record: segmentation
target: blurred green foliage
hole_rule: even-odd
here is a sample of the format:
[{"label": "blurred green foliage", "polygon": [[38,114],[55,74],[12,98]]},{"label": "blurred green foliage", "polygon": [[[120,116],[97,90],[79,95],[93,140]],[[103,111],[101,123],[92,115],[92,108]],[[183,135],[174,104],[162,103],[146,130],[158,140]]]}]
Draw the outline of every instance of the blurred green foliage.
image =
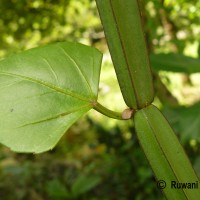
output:
[{"label": "blurred green foliage", "polygon": [[[119,127],[115,127],[109,130],[109,131],[99,124],[97,124],[90,118],[80,120],[79,124],[75,125],[52,152],[37,155],[21,154],[15,154],[4,148],[1,149],[0,195],[0,196],[7,200],[12,200],[15,193],[15,200],[22,199],[50,199],[54,200],[61,199],[81,199],[85,200],[90,199],[102,199],[106,200],[115,199],[154,199],[161,198],[161,192],[150,182],[155,182],[152,172],[137,141],[135,134],[128,138]],[[133,126],[129,126],[128,130],[134,132]]]},{"label": "blurred green foliage", "polygon": [[[95,111],[91,111],[87,116],[74,125],[62,139],[54,150],[40,155],[16,154],[4,147],[0,146],[0,200],[47,200],[60,200],[64,199],[79,200],[125,200],[134,199],[138,200],[149,199],[163,199],[161,192],[156,187],[156,181],[136,138],[132,121],[126,123],[106,118]],[[153,66],[154,82],[156,97],[154,103],[163,110],[182,142],[199,176],[200,176],[200,133],[199,118],[200,108],[199,104],[200,98],[200,71],[199,58],[200,12],[200,1],[196,0],[160,0],[156,1],[140,0],[149,52],[154,55],[161,56],[166,54],[160,63]],[[102,28],[94,0],[36,0],[32,1],[26,0],[0,0],[0,58],[19,51],[52,42],[68,40],[76,41],[98,47],[105,54],[103,63],[99,95],[99,101],[106,106],[115,110],[120,111],[125,108],[108,52]],[[191,63],[195,64],[195,75],[192,67]],[[174,73],[174,65],[178,68],[178,72]],[[183,55],[191,56],[194,58],[187,58]],[[177,60],[175,55],[179,55]]]},{"label": "blurred green foliage", "polygon": [[6,0],[2,0],[0,3],[0,13],[1,17],[0,22],[0,44],[1,42],[0,51],[0,55],[1,57],[8,53],[26,49],[43,44],[51,42],[67,40],[73,40],[82,41],[89,44],[90,36],[100,24],[97,14],[95,2],[90,0],[72,1],[74,0],[56,0],[58,1],[50,0],[36,0],[32,1],[26,0],[19,0],[21,1],[13,0],[8,1]]}]

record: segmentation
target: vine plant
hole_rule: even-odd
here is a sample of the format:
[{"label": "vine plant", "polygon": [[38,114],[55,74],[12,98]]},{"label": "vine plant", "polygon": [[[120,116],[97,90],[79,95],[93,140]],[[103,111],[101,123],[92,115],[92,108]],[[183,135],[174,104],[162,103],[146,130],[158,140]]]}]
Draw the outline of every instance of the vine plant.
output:
[{"label": "vine plant", "polygon": [[96,0],[97,5],[120,86],[125,102],[129,108],[121,113],[112,111],[98,103],[98,89],[102,54],[97,49],[76,43],[66,42],[58,43],[32,49],[23,52],[9,57],[0,62],[0,142],[16,152],[39,153],[52,149],[70,126],[84,114],[92,108],[109,117],[121,120],[133,119],[139,141],[154,172],[157,180],[165,180],[166,186],[162,190],[167,199],[178,199],[182,200],[187,199],[193,200],[200,199],[200,188],[193,189],[186,187],[175,189],[171,189],[171,182],[182,183],[198,183],[198,179],[184,151],[175,134],[161,112],[152,104],[154,97],[152,78],[141,19],[141,14],[137,0]]}]

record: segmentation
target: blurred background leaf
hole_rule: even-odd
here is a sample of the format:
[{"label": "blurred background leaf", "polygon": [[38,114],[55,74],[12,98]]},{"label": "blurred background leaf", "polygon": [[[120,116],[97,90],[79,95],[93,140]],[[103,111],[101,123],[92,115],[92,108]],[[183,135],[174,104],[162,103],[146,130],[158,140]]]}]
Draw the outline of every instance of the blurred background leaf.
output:
[{"label": "blurred background leaf", "polygon": [[200,128],[200,112],[198,112],[200,109],[200,102],[199,102],[189,107],[181,106],[180,106],[176,108],[165,108],[163,112],[164,112],[170,123],[173,124],[175,130],[179,136],[182,142],[182,143],[186,143],[188,141],[193,141],[200,142],[200,136],[199,132]]},{"label": "blurred background leaf", "polygon": [[49,181],[46,185],[46,189],[48,194],[50,197],[51,198],[56,200],[59,199],[57,200],[65,199],[70,197],[70,195],[66,188],[58,179],[56,179]]},{"label": "blurred background leaf", "polygon": [[98,176],[82,175],[80,176],[79,176],[73,184],[72,187],[72,193],[74,197],[80,196],[80,195],[85,193],[96,187],[101,181],[101,178]]},{"label": "blurred background leaf", "polygon": [[196,59],[191,57],[185,56],[181,54],[170,53],[168,54],[152,54],[150,57],[152,68],[158,71],[162,70],[163,71],[168,71],[175,72],[186,73],[190,74],[191,73],[195,73],[200,72],[200,59]]}]

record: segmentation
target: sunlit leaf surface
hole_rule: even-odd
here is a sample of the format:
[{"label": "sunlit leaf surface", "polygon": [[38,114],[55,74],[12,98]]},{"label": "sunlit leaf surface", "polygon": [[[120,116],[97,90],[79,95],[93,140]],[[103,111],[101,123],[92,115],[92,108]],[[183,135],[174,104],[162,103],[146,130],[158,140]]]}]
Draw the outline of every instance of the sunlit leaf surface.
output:
[{"label": "sunlit leaf surface", "polygon": [[98,50],[80,44],[64,42],[29,50],[9,57],[0,62],[0,142],[15,151],[22,152],[33,152],[37,153],[52,149],[68,128],[80,117],[85,113],[92,108],[92,102],[97,100],[101,60],[102,56]]}]

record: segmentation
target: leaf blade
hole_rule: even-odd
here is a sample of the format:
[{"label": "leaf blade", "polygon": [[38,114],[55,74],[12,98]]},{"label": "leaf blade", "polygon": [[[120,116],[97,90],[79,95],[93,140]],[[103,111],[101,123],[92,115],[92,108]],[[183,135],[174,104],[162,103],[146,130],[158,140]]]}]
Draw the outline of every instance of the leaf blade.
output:
[{"label": "leaf blade", "polygon": [[[40,153],[52,149],[68,128],[84,114],[92,108],[92,102],[97,100],[97,96],[102,55],[98,50],[80,44],[64,42],[37,48],[26,51],[8,58],[0,62],[0,125],[1,129],[0,134],[0,142],[15,151],[22,152],[29,152]],[[62,51],[71,51],[71,55],[67,55]],[[77,66],[72,60],[79,60]],[[81,61],[81,55],[86,57]],[[90,73],[87,74],[88,71],[92,71],[93,75]],[[85,59],[90,60],[85,62]],[[85,68],[87,64],[87,70]]]},{"label": "leaf blade", "polygon": [[200,60],[196,58],[194,58],[180,54],[174,53],[169,53],[167,54],[161,53],[159,54],[151,54],[150,58],[153,69],[157,71],[163,70],[164,71],[178,72],[182,73],[186,73],[190,74],[192,73],[196,73],[200,72]]},{"label": "leaf blade", "polygon": [[166,181],[167,188],[162,189],[167,198],[182,199],[195,199],[200,197],[200,190],[197,186],[193,191],[186,187],[180,188],[180,190],[173,190],[172,183],[174,181],[177,183],[196,183],[199,181],[192,167],[190,162],[176,136],[172,129],[160,111],[159,111],[155,106],[151,105],[137,112],[134,119],[136,130],[139,140],[155,174],[158,180],[162,180]]}]

